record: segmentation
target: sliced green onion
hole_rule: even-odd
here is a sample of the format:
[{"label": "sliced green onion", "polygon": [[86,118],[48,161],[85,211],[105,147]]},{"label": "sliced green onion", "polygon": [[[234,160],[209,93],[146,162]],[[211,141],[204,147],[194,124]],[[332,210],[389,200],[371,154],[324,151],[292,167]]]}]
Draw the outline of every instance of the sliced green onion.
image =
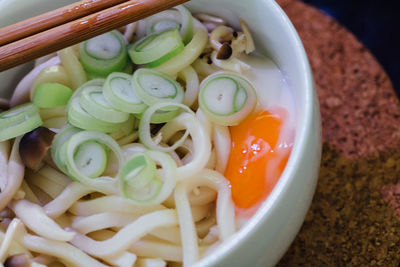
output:
[{"label": "sliced green onion", "polygon": [[60,150],[64,143],[65,143],[69,140],[71,136],[81,131],[81,129],[74,127],[70,125],[67,125],[58,133],[55,136],[52,143],[51,150],[51,155],[54,162],[60,170],[66,172],[65,161],[66,160],[62,161],[60,158]]},{"label": "sliced green onion", "polygon": [[152,24],[151,31],[152,33],[156,32],[161,32],[172,29],[180,29],[180,24],[178,21],[169,19],[167,19],[158,21],[153,25]]},{"label": "sliced green onion", "polygon": [[34,93],[33,99],[33,103],[40,108],[51,108],[66,105],[74,92],[68,87],[64,85],[57,83],[44,83],[37,86]]},{"label": "sliced green onion", "polygon": [[[96,177],[89,177],[79,166],[77,160],[77,153],[79,150],[85,143],[94,141],[108,148],[113,152],[117,159],[119,166],[121,166],[123,161],[122,152],[119,145],[109,136],[105,134],[93,131],[82,131],[73,135],[66,144],[65,153],[65,162],[69,175],[78,181],[99,191],[105,194],[118,194],[118,186],[117,179],[111,177],[105,176],[94,178]],[[100,167],[103,166],[103,157],[98,158],[89,151],[85,151],[83,158],[91,161],[90,164],[94,164],[94,170],[101,169]]]},{"label": "sliced green onion", "polygon": [[106,100],[103,95],[103,88],[87,87],[81,91],[82,92],[80,96],[80,104],[83,109],[88,113],[97,119],[113,123],[118,123],[125,122],[131,116],[127,113],[115,110]]},{"label": "sliced green onion", "polygon": [[[175,109],[177,110],[166,111],[160,110],[155,111],[151,116],[150,121],[150,123],[156,123],[154,124],[164,123],[169,121],[173,119],[179,115],[180,113],[179,109]],[[142,120],[144,112],[139,114],[134,114],[138,119]]]},{"label": "sliced green onion", "polygon": [[[154,151],[136,152],[122,168],[118,175],[122,186],[122,191],[123,195],[137,205],[155,205],[164,202],[171,194],[176,184],[177,165],[170,155],[162,152]],[[155,166],[156,166],[155,162],[162,166],[160,170],[156,170]],[[127,178],[127,174],[131,174],[130,178]]]},{"label": "sliced green onion", "polygon": [[154,33],[149,35],[135,43],[128,51],[131,59],[136,64],[146,64],[150,67],[155,67],[174,57],[183,51],[184,47],[181,37],[177,29],[172,29],[159,33]]},{"label": "sliced green onion", "polygon": [[104,97],[111,106],[118,110],[131,113],[141,113],[146,109],[147,105],[143,103],[141,99],[137,96],[131,85],[132,76],[124,73],[115,72],[109,75],[104,83],[103,92]]},{"label": "sliced green onion", "polygon": [[[149,69],[139,69],[134,72],[131,84],[136,94],[141,98],[143,102],[149,106],[153,105],[160,102],[167,102],[182,103],[184,96],[184,91],[181,85],[170,77],[158,71],[153,70]],[[163,110],[171,110],[170,106]],[[171,109],[176,111],[176,106]]]},{"label": "sliced green onion", "polygon": [[37,75],[32,84],[30,92],[30,98],[32,101],[35,90],[35,88],[39,85],[45,83],[59,83],[64,85],[70,88],[72,88],[71,82],[68,74],[65,67],[61,65],[54,65],[48,67],[44,69]]},{"label": "sliced green onion", "polygon": [[156,32],[161,32],[170,29],[178,29],[184,43],[185,44],[189,43],[193,36],[194,23],[192,13],[182,5],[181,5],[174,8],[177,10],[169,10],[161,12],[147,18],[146,21],[146,33],[149,34]]},{"label": "sliced green onion", "polygon": [[212,121],[220,125],[227,126],[237,125],[242,120],[253,110],[257,102],[257,98],[254,87],[252,85],[248,80],[238,75],[229,73],[220,72],[209,76],[201,83],[199,97],[199,106],[206,116]]},{"label": "sliced green onion", "polygon": [[153,205],[151,204],[147,204],[156,198],[159,194],[161,190],[162,186],[162,182],[157,179],[152,179],[145,187],[141,189],[137,189],[133,187],[129,186],[129,184],[125,183],[124,184],[122,189],[124,197],[129,199],[138,205]]},{"label": "sliced green onion", "polygon": [[[128,184],[123,188],[131,187],[139,190],[149,184],[156,174],[156,164],[147,154],[143,153],[138,153],[134,154],[128,159],[127,159],[122,167],[119,172],[119,176],[122,182]],[[126,196],[128,192],[124,191],[124,195]]]},{"label": "sliced green onion", "polygon": [[75,153],[75,157],[74,158],[77,166],[79,170],[82,174],[87,176],[91,178],[99,177],[103,173],[106,168],[108,159],[107,151],[103,145],[95,141],[87,141],[79,146],[79,147]]},{"label": "sliced green onion", "polygon": [[182,37],[183,42],[186,44],[190,42],[193,36],[194,23],[193,22],[193,17],[190,11],[182,5],[181,5],[174,7],[180,12],[182,19],[180,33]]},{"label": "sliced green onion", "polygon": [[136,128],[137,130],[138,124],[137,119],[133,116],[131,115],[128,120],[123,123],[118,131],[110,133],[109,135],[114,139],[116,140],[127,136],[133,133]]},{"label": "sliced green onion", "polygon": [[34,105],[30,103],[20,105],[13,108],[4,112],[0,113],[0,142],[19,136],[31,131],[36,128],[42,125],[43,123],[40,116],[38,108]]},{"label": "sliced green onion", "polygon": [[147,147],[152,150],[168,152],[174,150],[183,144],[184,141],[187,137],[189,133],[186,131],[184,135],[181,138],[181,139],[174,143],[174,145],[167,147],[159,145],[153,141],[151,134],[150,128],[151,118],[156,111],[169,106],[185,109],[184,110],[191,114],[194,114],[190,108],[183,104],[170,102],[170,103],[166,102],[162,103],[162,102],[149,107],[144,113],[141,120],[139,126],[139,137],[142,143]]},{"label": "sliced green onion", "polygon": [[87,112],[81,107],[79,98],[76,97],[69,101],[67,113],[68,117],[68,122],[72,125],[82,129],[89,130],[98,131],[104,133],[111,133],[117,131],[122,127],[123,123],[113,123],[104,121],[96,118],[91,115]]},{"label": "sliced green onion", "polygon": [[98,79],[94,79],[87,82],[82,85],[76,90],[74,92],[67,106],[67,110],[68,110],[71,102],[74,98],[79,98],[83,91],[85,89],[89,87],[89,88],[93,88],[100,89],[103,87],[105,80],[106,79],[99,78]]},{"label": "sliced green onion", "polygon": [[119,71],[123,70],[126,64],[127,60],[126,44],[122,34],[117,31],[111,31],[88,40],[80,44],[79,51],[80,59],[85,70],[90,73],[101,76],[106,76],[115,71]]},{"label": "sliced green onion", "polygon": [[196,29],[194,33],[193,37],[189,43],[185,47],[183,51],[176,56],[165,62],[159,66],[154,69],[164,73],[168,75],[175,76],[179,72],[193,63],[201,54],[206,46],[208,39],[208,34],[206,30],[200,29]]}]

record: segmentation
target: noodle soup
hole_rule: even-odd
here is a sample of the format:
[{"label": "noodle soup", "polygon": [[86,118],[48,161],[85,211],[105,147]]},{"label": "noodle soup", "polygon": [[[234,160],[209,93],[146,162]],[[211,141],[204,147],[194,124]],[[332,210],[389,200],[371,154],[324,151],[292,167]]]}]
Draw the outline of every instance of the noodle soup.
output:
[{"label": "noodle soup", "polygon": [[286,78],[273,62],[256,50],[251,31],[244,20],[234,26],[223,18],[205,13],[192,13],[184,6],[169,10],[37,60],[34,67],[18,84],[10,100],[10,109],[1,114],[0,139],[2,180],[0,184],[2,259],[9,263],[18,260],[53,266],[61,263],[68,266],[139,266],[192,265],[232,239],[266,200],[279,180],[291,153],[296,133],[296,106]]}]

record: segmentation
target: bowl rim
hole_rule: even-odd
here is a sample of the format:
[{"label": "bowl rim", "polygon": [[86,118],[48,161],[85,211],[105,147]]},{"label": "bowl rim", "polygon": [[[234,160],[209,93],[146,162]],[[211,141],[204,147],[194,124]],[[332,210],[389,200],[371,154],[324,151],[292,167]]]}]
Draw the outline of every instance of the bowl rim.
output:
[{"label": "bowl rim", "polygon": [[261,222],[269,216],[273,209],[285,195],[291,182],[297,177],[295,173],[301,158],[303,157],[307,147],[306,144],[312,128],[315,110],[314,109],[315,89],[311,69],[305,49],[299,36],[294,26],[282,8],[274,0],[260,0],[269,6],[271,13],[279,14],[279,23],[283,25],[289,38],[294,45],[295,54],[299,56],[300,69],[304,74],[301,79],[302,87],[306,88],[305,92],[303,114],[298,123],[296,129],[296,133],[294,145],[288,161],[285,168],[278,181],[267,198],[263,202],[258,209],[241,229],[234,234],[233,238],[219,245],[213,253],[201,259],[193,265],[194,267],[214,265],[222,261],[229,253],[239,246],[247,236],[251,236],[262,224]]}]

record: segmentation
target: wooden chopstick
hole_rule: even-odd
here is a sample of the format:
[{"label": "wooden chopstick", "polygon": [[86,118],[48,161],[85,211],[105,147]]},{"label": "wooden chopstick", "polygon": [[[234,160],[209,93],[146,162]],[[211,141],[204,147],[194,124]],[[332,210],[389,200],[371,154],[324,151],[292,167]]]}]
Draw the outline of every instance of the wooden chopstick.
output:
[{"label": "wooden chopstick", "polygon": [[84,0],[43,14],[17,23],[6,27],[0,28],[0,46],[10,43],[15,41],[38,33],[60,25],[91,14],[121,3],[129,0]]},{"label": "wooden chopstick", "polygon": [[0,47],[0,72],[16,66],[30,61],[50,53],[52,53],[69,46],[76,44],[100,34],[102,34],[125,25],[170,8],[188,1],[189,0],[131,0],[87,16],[61,25]]}]

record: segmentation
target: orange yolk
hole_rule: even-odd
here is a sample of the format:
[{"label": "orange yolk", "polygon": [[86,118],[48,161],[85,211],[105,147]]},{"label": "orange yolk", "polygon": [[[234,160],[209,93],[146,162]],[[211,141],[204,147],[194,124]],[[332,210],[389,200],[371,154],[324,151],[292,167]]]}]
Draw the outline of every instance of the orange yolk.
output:
[{"label": "orange yolk", "polygon": [[282,124],[282,120],[278,115],[270,113],[269,111],[263,111],[250,115],[237,126],[230,127],[230,131],[232,143],[231,150],[226,171],[224,176],[231,182],[232,197],[236,206],[240,208],[249,208],[260,201],[266,198],[272,190],[279,178],[286,164],[289,154],[288,150],[284,153],[279,153],[275,152],[278,142]]}]

